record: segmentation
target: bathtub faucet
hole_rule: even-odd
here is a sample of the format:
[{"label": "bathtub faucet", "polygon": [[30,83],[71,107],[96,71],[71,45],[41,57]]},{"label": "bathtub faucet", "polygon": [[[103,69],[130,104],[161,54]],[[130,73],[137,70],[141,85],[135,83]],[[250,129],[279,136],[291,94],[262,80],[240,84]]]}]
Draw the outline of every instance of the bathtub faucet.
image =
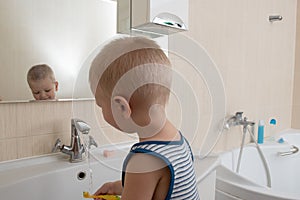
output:
[{"label": "bathtub faucet", "polygon": [[234,126],[239,126],[239,125],[243,126],[244,129],[247,129],[248,126],[252,126],[250,127],[254,128],[255,122],[249,121],[248,120],[245,116],[243,119],[243,112],[235,112],[237,113],[233,116],[232,116],[225,121],[225,123],[224,128],[228,130],[229,129]]},{"label": "bathtub faucet", "polygon": [[[57,152],[55,151],[59,150],[63,153],[70,155],[70,162],[79,162],[84,160],[83,153],[85,152],[85,148],[81,141],[79,133],[80,132],[83,134],[88,134],[90,130],[90,126],[85,122],[79,119],[71,119],[71,142],[69,146],[65,145],[63,145],[60,139],[57,139],[57,140],[52,150],[52,152]],[[89,143],[87,148],[90,148],[91,145],[97,146],[97,144],[92,137],[93,136],[89,136]]]},{"label": "bathtub faucet", "polygon": [[[254,128],[255,122],[250,121],[249,122],[247,118],[242,116],[243,112],[236,112],[236,114],[235,115],[230,117],[225,120],[224,129],[228,129],[227,130],[234,126],[242,126],[243,128],[243,134],[241,146],[238,158],[238,164],[237,162],[236,172],[239,173],[240,166],[241,162],[242,155],[244,147],[247,130],[250,135],[251,140],[249,141],[255,143],[257,149],[264,166],[267,178],[267,186],[270,187],[271,187],[271,180],[270,171],[268,167],[267,163],[262,151],[259,146],[257,142],[255,140],[254,132]],[[248,128],[250,127],[251,129]]]}]

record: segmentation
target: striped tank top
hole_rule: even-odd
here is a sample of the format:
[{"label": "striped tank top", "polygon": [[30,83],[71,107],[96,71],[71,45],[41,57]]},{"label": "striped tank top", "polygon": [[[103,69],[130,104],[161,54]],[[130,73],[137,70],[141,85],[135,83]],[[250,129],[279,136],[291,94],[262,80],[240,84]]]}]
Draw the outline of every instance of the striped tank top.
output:
[{"label": "striped tank top", "polygon": [[130,152],[127,156],[123,164],[122,181],[124,185],[125,172],[128,162],[133,154],[138,153],[145,153],[150,155],[155,156],[163,160],[167,165],[170,171],[171,179],[169,188],[166,200],[184,200],[182,199],[191,200],[199,200],[200,198],[197,189],[195,173],[194,169],[193,162],[194,161],[191,149],[186,139],[180,133],[181,139],[178,141],[147,141],[134,144],[131,148]]}]

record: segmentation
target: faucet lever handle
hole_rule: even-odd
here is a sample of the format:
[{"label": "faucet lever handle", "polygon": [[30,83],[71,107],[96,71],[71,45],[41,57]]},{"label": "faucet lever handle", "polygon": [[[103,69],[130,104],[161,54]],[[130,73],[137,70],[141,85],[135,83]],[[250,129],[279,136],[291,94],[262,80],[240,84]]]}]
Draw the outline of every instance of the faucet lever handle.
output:
[{"label": "faucet lever handle", "polygon": [[234,115],[241,117],[242,117],[243,113],[244,112],[236,112],[236,114]]},{"label": "faucet lever handle", "polygon": [[78,130],[82,133],[84,134],[88,134],[91,128],[87,123],[82,120],[78,119],[72,119],[72,124],[74,124],[77,130]]},{"label": "faucet lever handle", "polygon": [[89,136],[89,142],[88,147],[90,150],[91,146],[99,147],[98,146],[98,145],[95,140],[90,134]]},{"label": "faucet lever handle", "polygon": [[52,153],[56,152],[57,150],[62,148],[62,143],[60,139],[58,138],[55,143],[54,147],[52,149]]}]

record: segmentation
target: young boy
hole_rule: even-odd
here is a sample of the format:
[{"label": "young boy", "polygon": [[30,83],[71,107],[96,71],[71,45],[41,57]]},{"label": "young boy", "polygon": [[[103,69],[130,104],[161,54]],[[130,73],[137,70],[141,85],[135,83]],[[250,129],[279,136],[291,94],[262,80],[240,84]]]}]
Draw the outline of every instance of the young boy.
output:
[{"label": "young boy", "polygon": [[96,100],[97,105],[102,108],[102,112],[105,120],[114,127],[122,131],[129,133],[137,133],[139,139],[139,143],[134,144],[123,164],[122,180],[113,182],[106,183],[97,190],[96,194],[113,194],[122,195],[122,200],[181,199],[197,200],[199,197],[196,186],[195,174],[193,166],[193,156],[189,145],[187,141],[175,127],[166,117],[165,112],[165,106],[169,97],[172,77],[171,64],[165,54],[155,42],[149,39],[142,37],[124,37],[113,40],[105,46],[92,62],[90,70],[90,84]]},{"label": "young boy", "polygon": [[32,92],[33,96],[36,100],[51,100],[55,99],[55,92],[57,92],[58,88],[58,83],[55,78],[53,70],[47,65],[45,64],[40,64],[32,67],[30,69],[27,74],[27,81]]}]

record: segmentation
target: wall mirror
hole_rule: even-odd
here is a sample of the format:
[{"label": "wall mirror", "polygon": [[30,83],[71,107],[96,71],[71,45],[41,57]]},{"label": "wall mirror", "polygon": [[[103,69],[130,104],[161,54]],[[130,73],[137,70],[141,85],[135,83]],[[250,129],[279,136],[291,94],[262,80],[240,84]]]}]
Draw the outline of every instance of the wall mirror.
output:
[{"label": "wall mirror", "polygon": [[[117,3],[115,1],[103,0],[52,0],[48,1],[44,0],[1,0],[0,5],[0,87],[0,96],[2,102],[9,101],[25,101],[34,99],[27,83],[26,77],[28,69],[34,64],[45,63],[52,67],[55,73],[56,78],[59,82],[59,89],[57,93],[57,99],[82,98],[88,98],[92,97],[87,81],[88,73],[86,72],[81,79],[83,83],[78,83],[78,75],[84,71],[80,68],[90,53],[99,45],[116,34]],[[81,87],[75,88],[75,85]]]}]

